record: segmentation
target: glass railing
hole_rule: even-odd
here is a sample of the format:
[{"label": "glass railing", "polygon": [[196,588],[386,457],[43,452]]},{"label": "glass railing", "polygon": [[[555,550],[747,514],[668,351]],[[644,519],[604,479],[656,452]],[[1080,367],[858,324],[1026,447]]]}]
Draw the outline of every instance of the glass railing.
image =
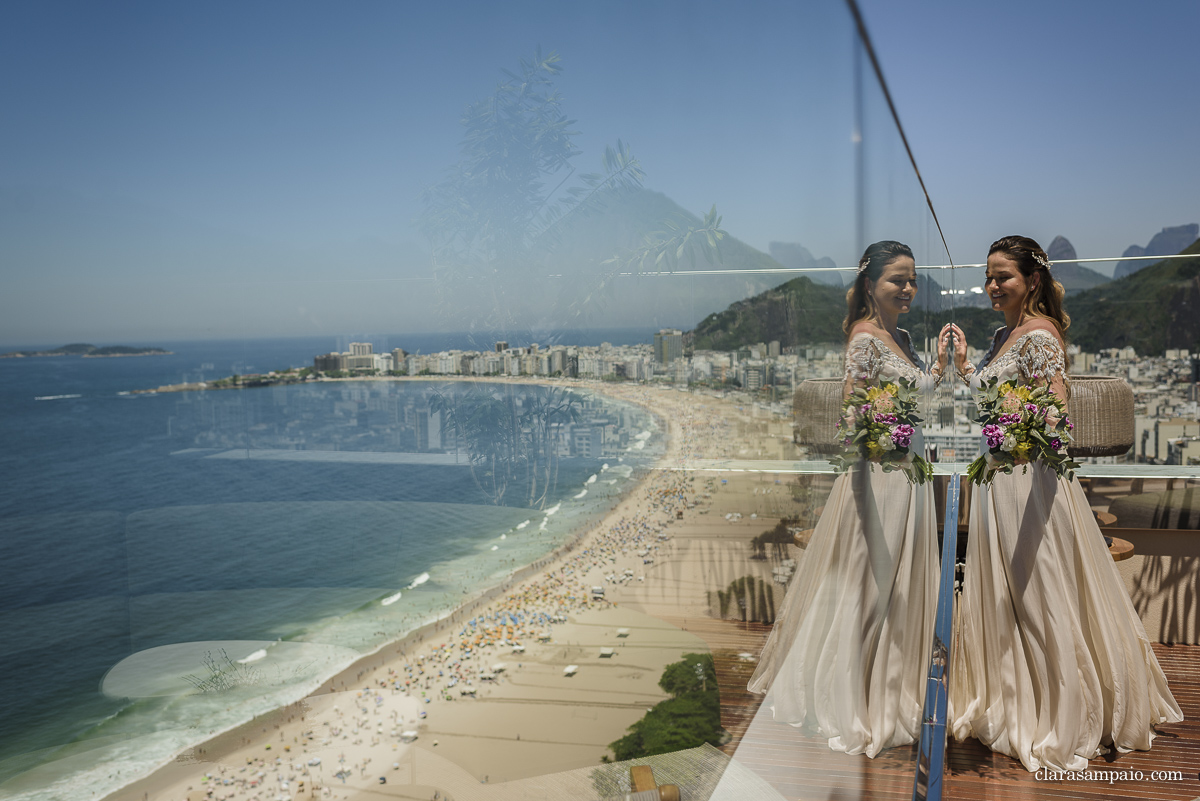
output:
[{"label": "glass railing", "polygon": [[[716,7],[639,9],[639,25],[614,25],[587,8],[568,13],[570,23],[486,14],[471,25],[376,8],[348,18],[308,9],[295,22],[304,57],[281,45],[274,68],[248,56],[225,66],[244,79],[204,83],[201,55],[150,53],[125,41],[135,72],[100,75],[122,118],[85,103],[83,129],[98,126],[124,142],[82,141],[57,153],[88,176],[71,185],[60,157],[29,161],[27,189],[2,191],[13,220],[0,252],[23,268],[0,323],[1,350],[27,354],[1,360],[0,631],[8,647],[0,682],[0,799],[280,798],[369,797],[383,783],[425,797],[485,797],[484,781],[530,798],[615,796],[628,789],[627,762],[647,762],[693,796],[862,798],[936,784],[943,750],[909,741],[872,758],[834,754],[825,741],[772,718],[771,701],[746,691],[789,595],[837,480],[828,449],[812,442],[816,411],[798,402],[808,381],[842,381],[846,292],[869,243],[897,239],[913,249],[918,295],[900,323],[927,364],[936,360],[935,336],[977,294],[953,265],[851,8],[836,0],[725,13]],[[1192,496],[1197,479],[1186,398],[1172,405],[1137,394],[1135,456],[1102,457],[1078,470],[1103,531],[1133,548],[1119,568],[1152,641],[1196,643]],[[947,380],[921,398],[937,519],[964,529],[969,502],[945,504],[951,477],[973,459],[980,439],[970,395]],[[1117,353],[1096,355],[1081,372],[1179,376],[1188,356],[1145,367]],[[346,24],[361,38],[334,58],[354,72],[313,70],[320,34]],[[164,122],[134,100],[148,75],[188,102]],[[279,33],[248,19],[205,22],[276,43]],[[97,67],[85,51],[58,66],[83,80]],[[436,61],[447,74],[430,83],[364,76],[419,74]],[[525,22],[562,46],[534,56]],[[947,666],[931,638],[918,670]],[[36,13],[27,21],[35,42],[55,25]],[[183,22],[145,21],[165,37]],[[381,33],[418,30],[404,47]],[[86,341],[123,351],[60,347]]]}]

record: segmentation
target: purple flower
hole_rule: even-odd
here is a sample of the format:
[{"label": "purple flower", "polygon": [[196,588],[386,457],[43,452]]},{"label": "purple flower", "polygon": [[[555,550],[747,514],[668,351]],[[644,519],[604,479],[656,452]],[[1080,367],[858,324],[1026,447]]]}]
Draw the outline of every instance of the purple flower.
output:
[{"label": "purple flower", "polygon": [[1025,404],[1025,408],[1028,412],[1033,413],[1038,413],[1038,408],[1036,404],[1030,403]]},{"label": "purple flower", "polygon": [[983,434],[988,444],[989,448],[997,448],[1003,443],[1005,435],[1004,430],[999,426],[994,424],[990,424],[983,427]]},{"label": "purple flower", "polygon": [[1060,439],[1056,438],[1053,438],[1050,443],[1051,448],[1057,451],[1062,448],[1062,443]]},{"label": "purple flower", "polygon": [[912,436],[916,432],[912,425],[905,424],[899,424],[891,433],[892,441],[899,447],[906,448],[910,446]]},{"label": "purple flower", "polygon": [[850,446],[852,442],[852,438],[847,436],[844,440],[844,445],[846,446]]},{"label": "purple flower", "polygon": [[863,404],[860,408],[860,413],[865,414],[869,413],[871,410],[870,404]]}]

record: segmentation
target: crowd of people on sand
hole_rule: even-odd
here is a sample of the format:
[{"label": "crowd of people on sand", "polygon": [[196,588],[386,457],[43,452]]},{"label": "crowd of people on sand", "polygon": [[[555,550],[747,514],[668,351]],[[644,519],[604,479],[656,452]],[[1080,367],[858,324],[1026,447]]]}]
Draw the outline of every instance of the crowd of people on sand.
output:
[{"label": "crowd of people on sand", "polygon": [[[338,694],[338,704],[310,716],[300,732],[272,743],[269,731],[261,750],[241,764],[217,763],[180,801],[190,800],[195,789],[214,801],[263,801],[293,794],[306,782],[311,798],[338,798],[347,779],[372,779],[370,755],[351,762],[340,752],[335,764],[323,765],[320,758],[339,746],[363,755],[365,746],[390,769],[399,769],[399,746],[413,737],[441,702],[471,700],[536,658],[538,644],[553,642],[555,626],[582,612],[613,606],[612,602],[591,589],[610,581],[652,580],[655,559],[680,511],[695,507],[713,487],[712,479],[700,483],[687,467],[690,459],[730,456],[736,447],[730,436],[730,416],[708,404],[662,402],[659,392],[638,388],[622,395],[645,406],[662,410],[670,428],[669,447],[659,466],[647,474],[620,508],[556,559],[547,559],[547,568],[487,603],[459,610],[432,631],[396,651],[402,658],[358,671],[354,688]],[[389,770],[377,768],[379,782],[385,781]],[[526,647],[536,649],[526,657]]]}]

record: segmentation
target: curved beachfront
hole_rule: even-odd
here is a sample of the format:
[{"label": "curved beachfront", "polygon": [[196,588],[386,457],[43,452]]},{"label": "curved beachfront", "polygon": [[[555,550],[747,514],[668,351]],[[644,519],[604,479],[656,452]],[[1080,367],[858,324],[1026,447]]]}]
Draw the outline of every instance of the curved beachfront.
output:
[{"label": "curved beachfront", "polygon": [[[707,614],[705,592],[719,588],[716,577],[689,573],[712,571],[712,556],[680,571],[681,555],[669,537],[680,530],[679,511],[698,522],[696,505],[711,505],[721,479],[659,469],[646,472],[601,519],[579,519],[552,550],[506,566],[489,585],[478,587],[451,612],[444,608],[381,640],[370,652],[282,654],[305,638],[228,654],[261,680],[275,655],[311,664],[326,656],[329,671],[294,684],[252,720],[217,731],[194,730],[193,744],[158,759],[152,775],[99,775],[97,769],[58,777],[63,793],[85,779],[92,789],[121,784],[108,798],[180,798],[223,781],[214,797],[261,798],[265,780],[321,782],[336,789],[380,777],[369,774],[401,762],[410,730],[419,732],[419,748],[438,740],[437,753],[478,778],[512,778],[597,763],[610,743],[665,694],[656,686],[662,667],[688,651],[706,650],[703,642],[686,632],[636,611],[669,612],[668,617]],[[735,456],[733,429],[742,413],[735,402],[681,393],[670,388],[587,383],[571,386],[638,406],[657,415],[664,448],[656,466],[669,468],[690,457]],[[765,523],[750,518],[754,506],[737,502],[747,519],[718,520],[741,556],[716,561],[744,561],[744,539],[760,532]],[[542,512],[523,512],[492,549],[510,547],[522,532],[532,532],[568,509],[552,506]],[[365,621],[370,609],[394,611],[420,595],[422,583],[381,594],[356,613]],[[586,489],[594,496],[619,482],[621,464],[608,463],[609,470],[591,475],[556,506],[563,507]],[[545,717],[548,709],[585,716],[588,738],[578,738],[579,727]],[[478,679],[479,666],[507,663],[495,681]],[[611,638],[617,658],[599,658],[595,638]],[[13,797],[70,798],[43,783],[42,789]],[[573,681],[562,677],[563,659],[584,667]],[[642,451],[658,437],[631,438],[628,447]],[[606,586],[607,599],[592,598],[591,586]],[[628,637],[615,638],[619,627],[633,631]],[[513,643],[521,643],[525,652],[513,654]],[[358,765],[350,776],[339,768]],[[329,644],[329,636],[307,638]],[[753,438],[738,441],[742,451]]]}]

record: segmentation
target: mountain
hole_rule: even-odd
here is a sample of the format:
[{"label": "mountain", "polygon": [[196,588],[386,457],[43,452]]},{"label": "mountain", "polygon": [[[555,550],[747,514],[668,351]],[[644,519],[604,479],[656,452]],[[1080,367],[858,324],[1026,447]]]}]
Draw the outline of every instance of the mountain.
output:
[{"label": "mountain", "polygon": [[[686,338],[695,349],[732,350],[745,345],[778,340],[783,347],[802,344],[841,343],[844,339],[842,325],[846,312],[845,291],[841,288],[819,284],[806,275],[734,303],[722,312],[707,315]],[[901,319],[901,325],[913,333],[914,341],[923,342],[926,336],[935,337],[945,322],[958,319],[972,342],[989,340],[995,328],[1003,323],[1003,318],[989,309],[963,308],[963,300],[972,297],[943,295],[941,285],[927,275],[921,274],[912,312]]]},{"label": "mountain", "polygon": [[[525,309],[524,319],[543,318],[549,327],[614,327],[649,326],[686,328],[713,312],[769,289],[780,280],[779,274],[746,272],[764,269],[783,269],[783,264],[729,234],[720,243],[720,260],[709,263],[698,252],[694,263],[684,255],[669,276],[665,265],[617,268],[607,260],[624,257],[662,229],[667,221],[698,223],[701,219],[659,192],[642,189],[612,194],[604,199],[603,209],[575,217],[563,226],[555,247],[538,270],[531,271],[529,281],[517,275],[500,286],[509,307]],[[533,280],[536,273],[562,276],[548,283],[544,278]],[[708,274],[690,275],[693,270]]]},{"label": "mountain", "polygon": [[1051,242],[1046,252],[1053,264],[1052,271],[1053,277],[1062,284],[1067,295],[1072,295],[1108,282],[1109,278],[1098,272],[1076,263],[1077,255],[1075,249],[1068,239],[1060,235]]},{"label": "mountain", "polygon": [[[1166,227],[1152,238],[1149,244],[1144,248],[1135,244],[1130,246],[1121,256],[1126,257],[1174,255],[1181,253],[1200,236],[1200,225],[1196,223],[1172,227]],[[1121,278],[1134,274],[1153,262],[1143,260],[1118,262],[1114,272],[1114,278]]]},{"label": "mountain", "polygon": [[846,312],[845,292],[839,288],[818,284],[804,275],[754,296],[734,303],[722,312],[708,315],[687,335],[694,349],[732,350],[745,345],[776,340],[784,347],[802,344],[839,343],[845,339],[841,327]]},{"label": "mountain", "polygon": [[[837,266],[835,262],[827,256],[817,259],[804,247],[798,243],[770,242],[768,248],[768,252],[773,259],[787,268],[794,269],[832,268]],[[828,271],[811,273],[807,276],[817,283],[841,287],[845,286],[841,272]],[[853,273],[848,271],[845,276],[852,277]]]},{"label": "mountain", "polygon": [[1069,338],[1086,351],[1132,346],[1138,354],[1158,355],[1168,348],[1186,348],[1194,351],[1200,344],[1200,240],[1194,242],[1182,251],[1195,258],[1162,261],[1143,268],[1132,274],[1072,297],[1067,309],[1072,321],[1069,331]]}]

